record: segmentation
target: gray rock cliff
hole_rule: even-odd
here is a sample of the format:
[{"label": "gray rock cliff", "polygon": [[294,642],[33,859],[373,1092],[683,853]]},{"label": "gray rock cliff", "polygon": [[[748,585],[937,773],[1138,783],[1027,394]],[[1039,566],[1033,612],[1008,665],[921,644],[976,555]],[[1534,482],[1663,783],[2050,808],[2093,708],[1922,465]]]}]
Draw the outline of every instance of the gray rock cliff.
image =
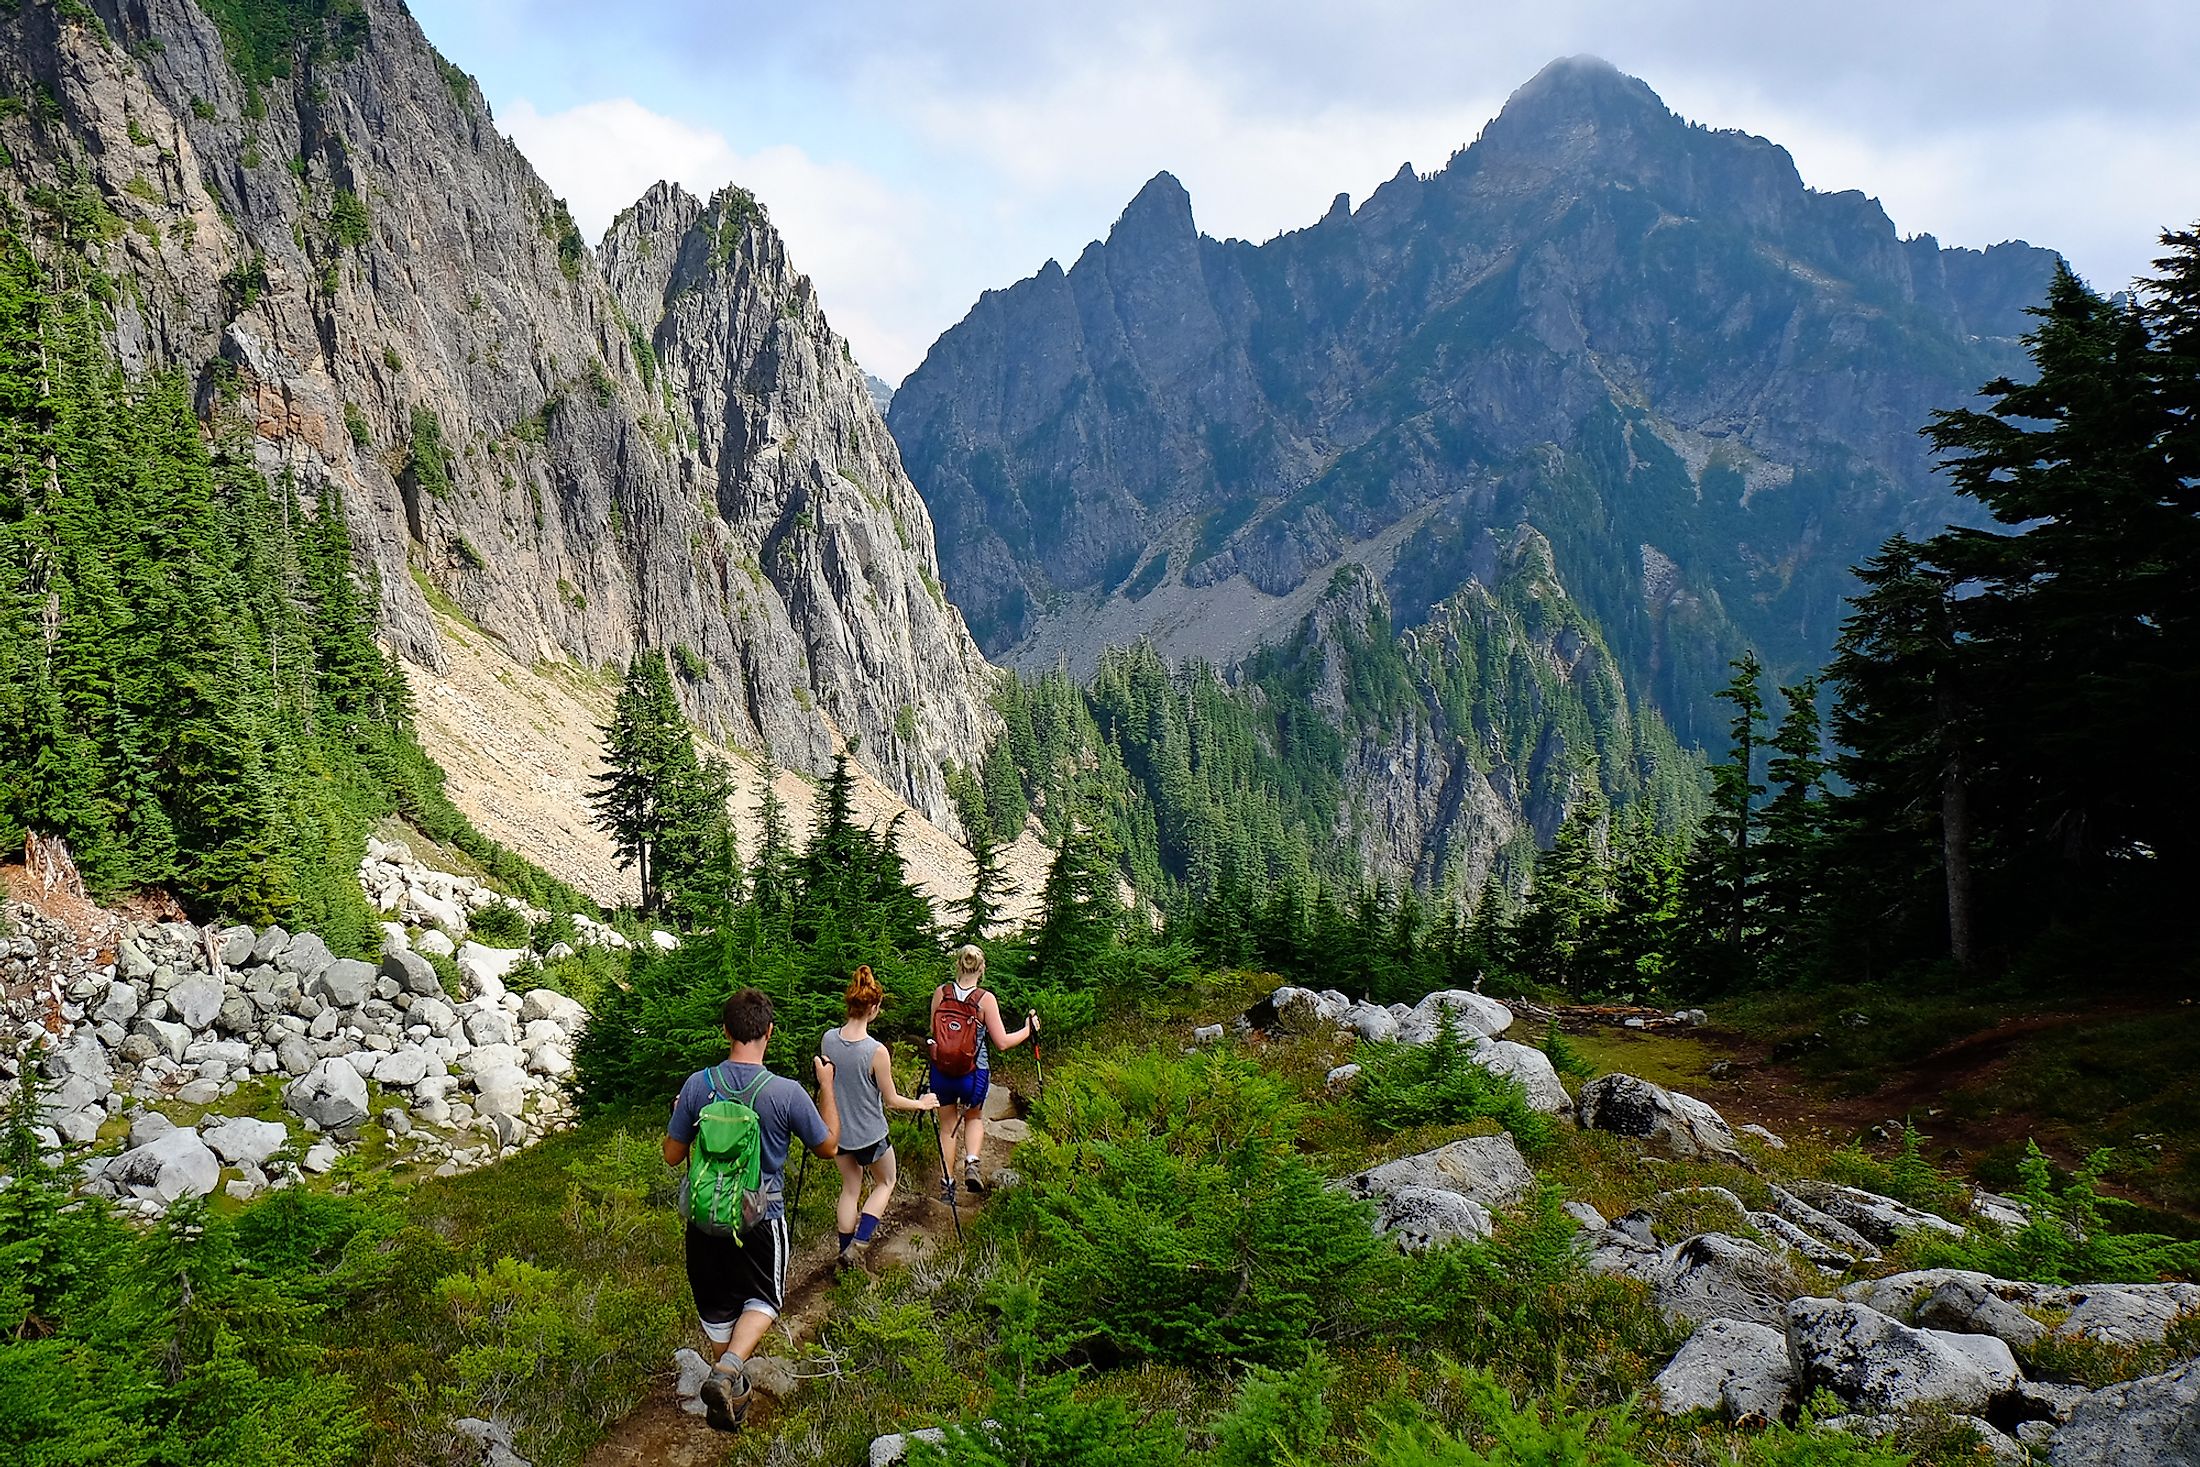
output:
[{"label": "gray rock cliff", "polygon": [[951,820],[940,766],[975,761],[989,732],[985,663],[939,588],[931,527],[855,365],[758,204],[730,189],[707,209],[675,189],[655,188],[613,230],[599,261],[532,167],[496,128],[476,84],[437,54],[397,0],[282,11],[286,35],[230,39],[193,0],[96,0],[87,8],[30,1],[0,20],[0,91],[39,102],[0,119],[11,169],[0,190],[46,236],[64,230],[117,285],[114,338],[129,366],[189,374],[214,432],[244,432],[263,471],[292,477],[303,497],[336,486],[393,649],[434,669],[444,662],[428,601],[445,599],[518,660],[617,669],[642,645],[674,653],[688,710],[707,733],[814,770],[845,735],[880,775],[933,820]]},{"label": "gray rock cliff", "polygon": [[1201,236],[1182,185],[1159,174],[1077,261],[985,295],[896,392],[888,418],[942,532],[949,588],[989,652],[1020,664],[1089,666],[1100,646],[1150,636],[1164,653],[1229,663],[1303,611],[1295,598],[1345,560],[1381,578],[1407,628],[1466,581],[1477,534],[1526,522],[1541,533],[1630,680],[1693,743],[1717,735],[1711,693],[1746,642],[1783,678],[1817,666],[1831,647],[1852,565],[1894,530],[1938,528],[1956,508],[1915,430],[2007,366],[2056,257],[2022,244],[1971,252],[1902,238],[1873,199],[1805,189],[1787,152],[1762,138],[1695,126],[1670,113],[1645,84],[1591,59],[1555,62],[1517,92],[1476,143],[1425,178],[1406,168],[1361,203],[1261,245]]}]

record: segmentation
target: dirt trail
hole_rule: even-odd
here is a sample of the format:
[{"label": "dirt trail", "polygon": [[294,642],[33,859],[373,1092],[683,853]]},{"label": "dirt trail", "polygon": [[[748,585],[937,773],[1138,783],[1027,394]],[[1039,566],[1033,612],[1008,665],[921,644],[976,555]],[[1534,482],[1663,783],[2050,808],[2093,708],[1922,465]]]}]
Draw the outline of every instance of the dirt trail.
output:
[{"label": "dirt trail", "polygon": [[[717,1467],[736,1437],[712,1430],[701,1417],[686,1414],[676,1393],[674,1376],[667,1374],[654,1382],[648,1395],[589,1452],[583,1467]],[[872,1251],[872,1269],[910,1263],[954,1241],[955,1221],[941,1197],[940,1155],[933,1145],[930,1117],[919,1117],[923,1129],[913,1133],[904,1120],[895,1126],[903,1175]],[[788,1296],[779,1327],[760,1350],[760,1355],[794,1363],[828,1319],[833,1290],[836,1241],[830,1230],[819,1230],[814,1237],[796,1240]],[[1022,1130],[1008,1126],[1009,1137],[999,1134],[995,1123],[1021,1115],[1023,1103],[1004,1083],[996,1082],[989,1100],[988,1128],[982,1157],[987,1176],[1007,1163]],[[746,1431],[767,1429],[778,1404],[760,1389],[751,1405]],[[804,1187],[837,1187],[835,1169],[813,1159]],[[962,1227],[969,1228],[978,1206],[965,1195],[958,1203]]]}]

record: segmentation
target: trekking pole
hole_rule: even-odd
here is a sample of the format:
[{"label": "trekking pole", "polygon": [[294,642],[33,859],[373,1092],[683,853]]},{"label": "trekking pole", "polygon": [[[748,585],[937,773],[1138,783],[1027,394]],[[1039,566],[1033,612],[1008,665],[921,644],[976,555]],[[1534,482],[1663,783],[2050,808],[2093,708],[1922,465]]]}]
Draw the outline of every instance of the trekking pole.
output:
[{"label": "trekking pole", "polygon": [[[1038,1031],[1034,1029],[1031,1042],[1037,1075],[1037,1094],[1034,1099],[1043,1098],[1044,1082],[1043,1051]],[[1037,1015],[1033,1014],[1031,1019],[1035,1022]]]}]

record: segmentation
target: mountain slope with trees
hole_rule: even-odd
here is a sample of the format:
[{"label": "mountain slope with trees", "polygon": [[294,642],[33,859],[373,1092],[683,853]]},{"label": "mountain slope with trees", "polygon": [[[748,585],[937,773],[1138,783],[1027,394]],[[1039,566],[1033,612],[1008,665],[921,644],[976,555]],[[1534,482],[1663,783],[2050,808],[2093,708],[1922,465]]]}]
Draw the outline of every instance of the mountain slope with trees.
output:
[{"label": "mountain slope with trees", "polygon": [[645,645],[673,656],[681,705],[706,733],[821,775],[842,740],[925,815],[948,819],[942,767],[974,761],[989,735],[988,670],[938,586],[931,527],[852,359],[755,198],[729,188],[684,245],[703,207],[674,189],[652,191],[599,258],[541,179],[496,127],[477,85],[433,50],[400,0],[29,0],[0,14],[0,194],[32,242],[81,256],[100,283],[101,330],[128,374],[174,373],[201,420],[234,420],[258,472],[341,506],[383,640],[432,673],[444,660],[429,602],[459,610],[522,665],[568,660],[585,675],[622,667]]},{"label": "mountain slope with trees", "polygon": [[1814,194],[1772,142],[1683,122],[1640,83],[1597,61],[1558,61],[1518,91],[1475,143],[1428,177],[1404,170],[1363,202],[1261,245],[1201,237],[1182,186],[1158,175],[1078,261],[984,296],[895,393],[889,421],[942,533],[948,586],[989,653],[1023,665],[1095,667],[1100,648],[1150,635],[1163,655],[1231,664],[1260,641],[1286,637],[1337,564],[1357,561],[1386,589],[1401,630],[1483,573],[1473,548],[1479,531],[1533,525],[1630,682],[1691,745],[1715,742],[1726,661],[1753,646],[1781,680],[1813,671],[1830,650],[1855,565],[1892,532],[1934,533],[1958,507],[1915,436],[1918,425],[2015,361],[2023,311],[2043,290],[2056,257],[2021,244],[1974,252],[1898,236],[1876,204],[1858,193]]}]

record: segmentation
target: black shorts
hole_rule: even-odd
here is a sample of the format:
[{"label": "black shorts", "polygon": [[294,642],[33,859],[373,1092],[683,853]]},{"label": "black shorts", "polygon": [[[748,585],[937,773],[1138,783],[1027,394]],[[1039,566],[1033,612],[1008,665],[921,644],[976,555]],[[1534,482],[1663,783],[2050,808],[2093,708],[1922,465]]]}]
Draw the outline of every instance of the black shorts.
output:
[{"label": "black shorts", "polygon": [[699,1319],[707,1325],[728,1325],[746,1311],[755,1308],[776,1317],[783,1304],[789,1252],[787,1223],[783,1216],[766,1219],[737,1238],[711,1235],[689,1225],[684,1239],[687,1274]]},{"label": "black shorts", "polygon": [[868,1167],[874,1164],[893,1151],[890,1137],[885,1137],[868,1146],[860,1148],[844,1148],[838,1153],[849,1158],[861,1167]]}]

